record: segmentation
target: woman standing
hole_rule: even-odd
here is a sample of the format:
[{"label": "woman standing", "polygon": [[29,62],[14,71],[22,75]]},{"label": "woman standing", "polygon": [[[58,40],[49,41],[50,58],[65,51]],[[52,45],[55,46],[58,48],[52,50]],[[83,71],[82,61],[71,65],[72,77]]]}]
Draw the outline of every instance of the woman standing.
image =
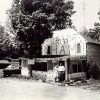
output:
[{"label": "woman standing", "polygon": [[55,74],[55,82],[58,82],[59,78],[58,77],[58,65],[55,65],[54,69],[53,70]]}]

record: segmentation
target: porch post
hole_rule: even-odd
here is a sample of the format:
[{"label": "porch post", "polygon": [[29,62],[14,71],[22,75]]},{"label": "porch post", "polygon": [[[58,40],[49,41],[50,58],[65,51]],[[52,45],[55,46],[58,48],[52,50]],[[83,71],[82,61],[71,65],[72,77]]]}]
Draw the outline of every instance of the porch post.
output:
[{"label": "porch post", "polygon": [[67,62],[67,58],[65,61],[65,80],[68,81],[68,69]]}]

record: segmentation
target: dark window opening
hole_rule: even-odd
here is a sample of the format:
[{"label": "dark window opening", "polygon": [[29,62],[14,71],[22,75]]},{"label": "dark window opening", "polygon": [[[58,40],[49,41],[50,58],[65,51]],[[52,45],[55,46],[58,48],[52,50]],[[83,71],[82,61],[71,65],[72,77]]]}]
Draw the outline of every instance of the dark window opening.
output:
[{"label": "dark window opening", "polygon": [[41,71],[47,71],[47,63],[45,62],[37,62],[33,65],[32,66],[32,70]]},{"label": "dark window opening", "polygon": [[51,54],[50,46],[48,46],[47,50],[47,54]]},{"label": "dark window opening", "polygon": [[72,65],[73,73],[83,72],[82,71],[82,67],[83,67],[81,63],[81,60],[76,62],[74,61]]},{"label": "dark window opening", "polygon": [[79,42],[77,45],[77,53],[81,53],[81,47]]},{"label": "dark window opening", "polygon": [[78,72],[82,72],[82,68],[81,63],[78,63]]},{"label": "dark window opening", "polygon": [[59,66],[61,63],[64,67],[65,65],[65,61],[59,61]]},{"label": "dark window opening", "polygon": [[87,72],[88,68],[87,65],[87,61],[86,60],[82,60],[82,63],[83,71]]},{"label": "dark window opening", "polygon": [[73,64],[72,66],[73,70],[73,73],[77,73],[77,64]]}]

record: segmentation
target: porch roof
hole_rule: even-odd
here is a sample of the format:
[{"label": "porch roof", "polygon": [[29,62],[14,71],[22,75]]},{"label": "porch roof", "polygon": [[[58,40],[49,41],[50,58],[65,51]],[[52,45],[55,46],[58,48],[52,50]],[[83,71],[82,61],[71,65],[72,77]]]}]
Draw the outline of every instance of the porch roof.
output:
[{"label": "porch roof", "polygon": [[42,62],[43,61],[54,60],[52,61],[57,60],[64,60],[68,59],[75,60],[86,60],[87,55],[86,57],[86,55],[76,56],[62,55],[43,55],[45,56],[41,56],[34,59],[37,61],[41,61]]}]

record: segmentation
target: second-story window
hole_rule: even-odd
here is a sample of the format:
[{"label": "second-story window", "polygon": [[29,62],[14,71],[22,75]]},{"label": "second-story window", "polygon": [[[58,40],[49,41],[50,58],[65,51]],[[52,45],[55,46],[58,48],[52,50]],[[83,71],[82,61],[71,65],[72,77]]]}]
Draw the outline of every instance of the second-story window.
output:
[{"label": "second-story window", "polygon": [[49,45],[47,49],[47,54],[51,54],[51,50]]},{"label": "second-story window", "polygon": [[81,53],[81,46],[79,42],[77,45],[77,53]]}]

